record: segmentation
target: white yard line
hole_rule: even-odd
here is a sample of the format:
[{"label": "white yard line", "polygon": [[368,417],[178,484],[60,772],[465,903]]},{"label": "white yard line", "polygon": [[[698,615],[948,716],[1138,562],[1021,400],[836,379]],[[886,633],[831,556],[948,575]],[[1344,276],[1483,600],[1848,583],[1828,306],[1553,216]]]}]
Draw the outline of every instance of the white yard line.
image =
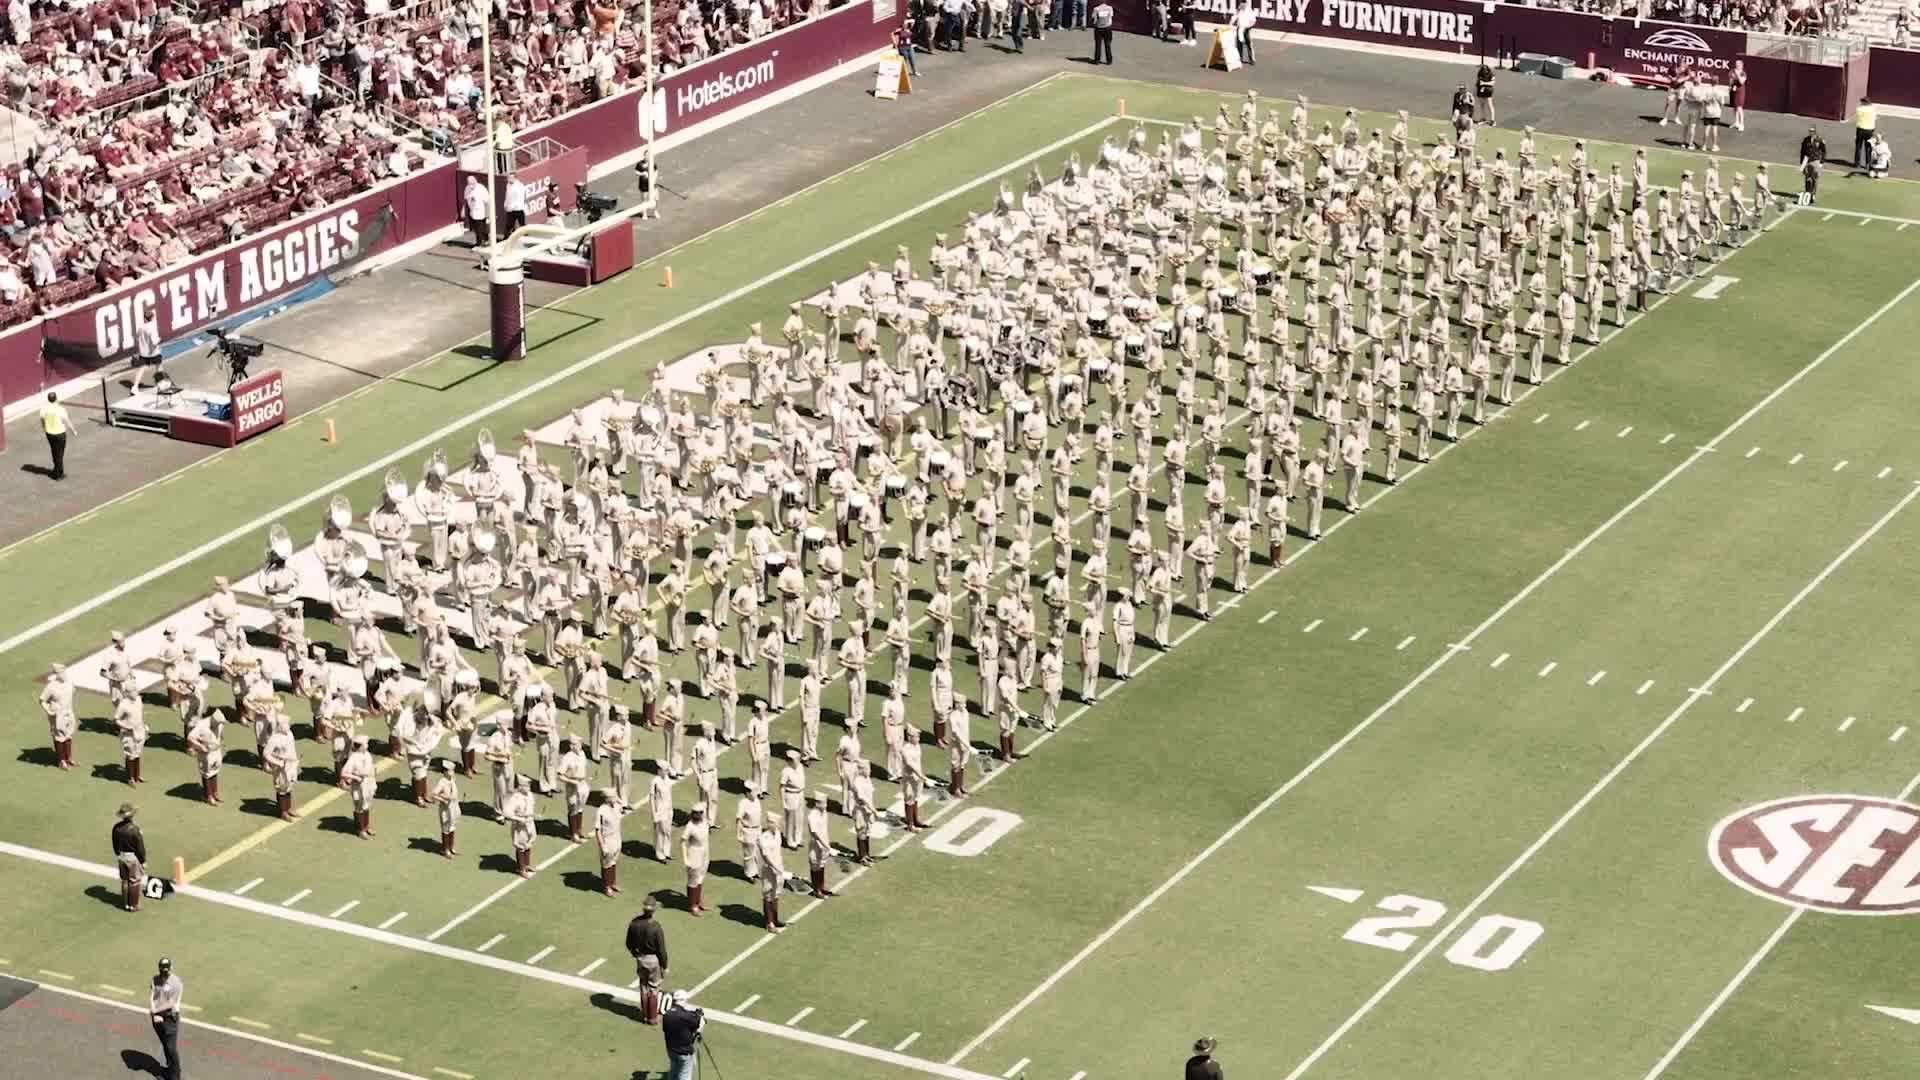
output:
[{"label": "white yard line", "polygon": [[[249,1031],[185,1017],[181,1023],[192,1027],[215,1032],[307,1057],[402,1080],[428,1080],[419,1075],[368,1063],[265,1036]],[[56,986],[41,984],[39,989],[129,1012],[143,1014],[148,1013],[146,1007]]]},{"label": "white yard line", "polygon": [[[1269,809],[1372,726],[1380,718],[1464,650],[1448,649],[1374,710],[1157,887],[948,1059],[949,1065],[960,1062],[1019,1015]],[[1704,447],[1699,447],[1564,553],[1460,640],[1459,644],[1469,646],[1603,536],[1763,410],[1920,288],[1918,277],[1849,332],[1739,416]],[[1347,516],[1334,524],[1341,525],[1356,518]],[[1441,448],[1443,453],[1459,443]]]},{"label": "white yard line", "polygon": [[[636,1005],[640,996],[628,988],[404,935],[263,902],[188,883],[178,888],[176,896],[244,911],[252,914],[345,935],[391,948],[397,948],[592,994],[602,994]],[[947,1080],[993,1080],[988,1074],[793,1028],[709,1007],[704,1010],[708,1021],[848,1055]],[[0,854],[67,869],[103,880],[118,880],[118,867],[0,840]],[[386,1075],[418,1080],[408,1074],[388,1071]]]},{"label": "white yard line", "polygon": [[341,489],[419,455],[475,423],[499,413],[611,358],[626,355],[635,347],[696,321],[777,281],[872,239],[961,195],[1084,139],[1119,121],[1110,116],[949,189],[798,260],[768,272],[717,297],[562,368],[437,429],[400,448],[133,577],[0,642],[1,656],[63,625],[115,601],[235,541],[248,537]]},{"label": "white yard line", "polygon": [[1475,918],[1486,903],[1619,777],[1670,730],[1707,692],[1898,514],[1920,496],[1920,485],[1916,485],[1840,552],[1744,642],[1654,728],[1594,784],[1583,795],[1442,928],[1428,938],[1425,944],[1291,1072],[1285,1080],[1299,1080],[1318,1060],[1337,1045],[1436,949],[1450,940],[1456,931]]},{"label": "white yard line", "polygon": [[[1766,958],[1806,912],[1806,907],[1794,906],[1791,911],[1698,1016],[1646,1074],[1643,1080],[1657,1080]],[[1920,784],[1920,775],[1916,775],[1895,798],[1901,801],[1908,799]]]},{"label": "white yard line", "polygon": [[[428,935],[426,940],[437,941],[447,933],[461,925],[531,879],[517,876],[474,905],[457,915]],[[535,873],[543,872],[578,849],[582,845],[569,843],[534,866]]]}]

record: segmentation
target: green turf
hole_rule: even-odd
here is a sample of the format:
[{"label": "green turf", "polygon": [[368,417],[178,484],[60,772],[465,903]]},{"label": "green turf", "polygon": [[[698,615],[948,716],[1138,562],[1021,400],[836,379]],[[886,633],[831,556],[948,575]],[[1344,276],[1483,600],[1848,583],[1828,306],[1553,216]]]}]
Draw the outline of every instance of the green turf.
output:
[{"label": "green turf", "polygon": [[[1711,271],[1740,279],[1716,302],[1677,295],[1378,504],[1068,728],[973,801],[1023,819],[989,854],[964,860],[910,845],[706,988],[703,1003],[778,1022],[812,1007],[799,1028],[831,1036],[862,1020],[855,1041],[945,1061],[1095,941],[1100,945],[962,1062],[993,1076],[1028,1058],[1032,1078],[1166,1074],[1195,1034],[1218,1034],[1236,1075],[1286,1076],[1431,940],[1398,953],[1341,939],[1382,898],[1399,892],[1464,910],[1920,477],[1900,437],[1915,378],[1895,359],[1920,325],[1920,299],[1895,306],[1715,448],[1701,446],[1907,288],[1915,241],[1891,222],[1829,221],[1803,211]],[[1913,518],[1898,515],[1474,910],[1539,922],[1545,933],[1511,970],[1476,972],[1431,953],[1315,1062],[1311,1076],[1643,1076],[1787,915],[1719,878],[1703,856],[1707,828],[1739,807],[1800,792],[1897,793],[1917,769],[1907,741],[1888,742],[1905,701]],[[1213,97],[1078,76],[1044,86],[1047,109],[995,110],[671,254],[677,288],[659,289],[652,266],[535,315],[530,360],[512,369],[446,355],[333,411],[344,444],[321,449],[311,420],[190,474],[214,499],[172,512],[173,481],[0,556],[8,594],[0,636],[16,634],[101,589],[100,561],[136,573],[537,379],[1095,122],[1124,94],[1131,114],[1174,119],[1212,109]],[[125,984],[159,946],[192,965],[208,1020],[226,1014],[407,1058],[405,1069],[508,1077],[559,1064],[563,1075],[616,1075],[659,1059],[648,1034],[578,991],[185,899],[132,921],[83,896],[80,876],[9,859],[0,904],[14,914],[0,972]],[[1897,962],[1902,919],[1804,918],[1667,1074],[1907,1076],[1907,1032],[1863,1004],[1920,1004],[1920,988]],[[346,919],[421,938],[507,884],[498,829],[470,815],[453,865],[409,843],[434,827],[387,786],[367,844],[340,832],[342,801],[232,859],[199,882],[271,904],[310,888],[299,909],[323,914],[358,900]],[[543,835],[534,856],[559,860],[442,939],[517,962],[552,944],[540,967],[625,984],[617,933],[633,908],[592,894],[593,854]],[[532,396],[486,422],[497,434],[531,426],[745,325],[906,242],[917,250],[989,194],[973,191]],[[0,838],[101,861],[117,771],[62,777],[35,763],[41,724],[19,722]],[[262,548],[251,536],[0,657],[0,674],[20,704],[47,663],[95,648],[110,627],[140,625],[200,595],[210,574],[244,572]],[[186,759],[156,740],[142,810],[154,847],[197,864],[254,834],[271,819],[164,794],[192,778]],[[751,888],[716,866],[719,918],[672,917],[675,983],[698,984],[762,938]],[[726,1028],[726,1075],[899,1076],[890,1066]],[[1109,928],[1358,723],[1390,703],[1377,721],[1116,933]],[[1917,218],[1912,185],[1831,184],[1832,207]],[[628,822],[627,893],[679,888],[679,869],[646,863],[642,823]],[[1502,606],[1630,504],[1632,509],[1509,610]],[[109,738],[93,729],[79,743],[83,763],[111,761]],[[228,794],[260,797],[261,778],[230,764]],[[1654,151],[1656,181],[1671,181],[1692,156]],[[1364,890],[1352,906],[1306,890],[1309,884]],[[972,694],[971,651],[956,648],[956,686]],[[318,772],[299,789],[303,805],[327,791]],[[1446,652],[1499,611],[1469,651]],[[911,711],[924,724],[924,671]],[[738,857],[722,831],[715,859]]]}]

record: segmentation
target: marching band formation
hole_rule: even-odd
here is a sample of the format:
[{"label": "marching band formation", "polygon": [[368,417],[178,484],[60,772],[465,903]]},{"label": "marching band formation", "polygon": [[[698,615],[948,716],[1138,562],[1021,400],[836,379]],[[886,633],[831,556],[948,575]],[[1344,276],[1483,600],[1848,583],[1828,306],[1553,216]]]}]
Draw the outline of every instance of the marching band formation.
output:
[{"label": "marching band formation", "polygon": [[[1645,154],[1598,174],[1581,143],[1542,164],[1529,128],[1514,157],[1476,153],[1473,128],[1426,151],[1411,145],[1406,119],[1363,138],[1354,115],[1312,130],[1304,97],[1284,120],[1249,95],[1236,117],[1223,105],[1209,133],[1198,117],[1151,149],[1143,127],[1049,183],[1038,172],[916,263],[909,250],[788,313],[776,346],[753,324],[744,346],[698,359],[698,394],[613,395],[572,413],[554,462],[529,432],[509,465],[483,431],[470,465],[455,475],[437,451],[414,488],[392,473],[357,540],[352,505],[336,495],[312,544],[325,581],[303,581],[287,530],[274,526],[254,600],[218,577],[205,609],[217,662],[167,634],[157,662],[210,804],[219,804],[228,725],[249,729],[281,817],[291,820],[302,755],[283,692],[307,700],[308,731],[351,799],[357,835],[370,838],[378,775],[404,767],[415,804],[437,810],[444,855],[455,855],[461,781],[485,771],[521,875],[528,875],[540,797],[560,797],[572,841],[597,845],[605,893],[614,894],[633,765],[647,732],[660,738],[644,796],[655,859],[673,857],[676,781],[692,777],[692,803],[678,837],[691,911],[702,914],[723,747],[744,743],[748,776],[732,820],[746,876],[760,885],[767,929],[778,932],[785,850],[804,850],[811,894],[826,897],[834,803],[806,775],[822,759],[821,724],[840,721],[831,766],[858,863],[871,864],[880,777],[898,789],[897,823],[918,832],[924,800],[967,796],[975,717],[995,728],[997,760],[1016,760],[1018,728],[1061,723],[1070,664],[1088,706],[1106,678],[1130,679],[1137,640],[1170,648],[1177,605],[1204,621],[1220,588],[1246,591],[1254,565],[1282,566],[1290,529],[1317,540],[1327,502],[1360,513],[1367,480],[1396,484],[1402,459],[1429,460],[1432,446],[1574,353],[1660,290],[1745,239],[1772,204],[1764,166],[1724,187],[1716,161],[1670,190],[1651,186]],[[116,633],[101,668],[129,784],[139,784],[149,723],[124,635]],[[58,664],[40,690],[59,768],[72,767],[76,688]],[[772,723],[795,705],[799,730],[776,775]],[[871,698],[878,700],[879,761],[862,744]],[[277,685],[256,638],[280,651],[289,677]],[[945,777],[928,775],[923,738],[947,756]],[[209,706],[211,680],[229,685],[231,710]],[[848,687],[839,713],[825,704],[836,677]],[[310,619],[336,628],[312,642]]]}]

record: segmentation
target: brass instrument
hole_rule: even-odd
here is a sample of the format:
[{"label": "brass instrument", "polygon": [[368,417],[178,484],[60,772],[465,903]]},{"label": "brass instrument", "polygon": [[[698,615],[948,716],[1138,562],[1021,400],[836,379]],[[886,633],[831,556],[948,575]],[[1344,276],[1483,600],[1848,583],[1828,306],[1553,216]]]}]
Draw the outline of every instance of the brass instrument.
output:
[{"label": "brass instrument", "polygon": [[330,501],[326,521],[327,525],[337,530],[344,531],[351,526],[353,519],[353,511],[349,501],[344,494],[335,494]]},{"label": "brass instrument", "polygon": [[397,506],[405,501],[408,489],[405,480],[397,470],[390,469],[385,476],[383,490],[385,497],[390,504]]},{"label": "brass instrument", "polygon": [[284,525],[276,523],[269,528],[269,542],[268,547],[269,557],[276,559],[283,563],[290,558],[294,550],[292,539]]}]

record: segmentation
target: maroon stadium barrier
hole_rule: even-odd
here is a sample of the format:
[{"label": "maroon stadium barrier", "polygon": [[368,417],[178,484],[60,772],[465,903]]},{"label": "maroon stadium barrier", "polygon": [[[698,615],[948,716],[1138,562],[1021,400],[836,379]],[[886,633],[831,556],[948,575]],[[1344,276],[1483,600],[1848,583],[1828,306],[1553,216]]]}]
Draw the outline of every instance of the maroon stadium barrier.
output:
[{"label": "maroon stadium barrier", "polygon": [[[140,318],[157,318],[164,340],[171,341],[305,287],[352,262],[436,232],[458,221],[456,169],[450,161],[200,256],[191,263],[91,297],[39,319],[0,332],[0,404],[19,401],[131,351],[133,327]],[[893,0],[860,0],[666,76],[650,103],[638,89],[581,108],[521,133],[524,142],[546,135],[569,147],[585,147],[587,160],[596,164],[636,150],[642,144],[642,114],[650,116],[658,138],[670,140],[696,126],[713,124],[747,105],[886,46],[898,18]]]},{"label": "maroon stadium barrier", "polygon": [[1876,46],[1872,48],[1867,92],[1875,102],[1896,106],[1920,107],[1920,50]]},{"label": "maroon stadium barrier", "polygon": [[[1748,107],[1838,119],[1850,114],[1854,78],[1850,68],[1825,68],[1747,55],[1747,34],[1695,25],[1608,17],[1504,3],[1465,2],[1461,0],[1404,0],[1392,4],[1365,0],[1253,0],[1261,29],[1273,32],[1385,44],[1472,56],[1536,53],[1569,58],[1582,67],[1603,67],[1634,80],[1660,80],[1679,68],[1698,68],[1724,79],[1736,60],[1744,60],[1749,73]],[[1222,23],[1237,9],[1237,0],[1197,0],[1196,11]],[[1126,26],[1148,29],[1147,0],[1129,0]],[[1907,98],[1920,96],[1920,60],[1905,70]]]}]

